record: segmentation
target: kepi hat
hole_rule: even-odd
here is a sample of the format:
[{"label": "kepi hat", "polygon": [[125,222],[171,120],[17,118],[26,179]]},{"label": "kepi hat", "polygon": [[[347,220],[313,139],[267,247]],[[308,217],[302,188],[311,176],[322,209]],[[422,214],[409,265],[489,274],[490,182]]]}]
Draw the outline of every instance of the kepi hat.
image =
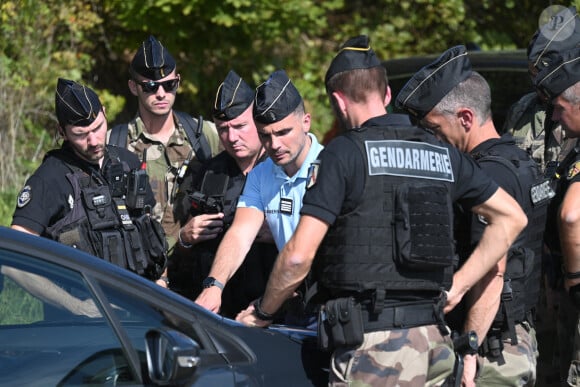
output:
[{"label": "kepi hat", "polygon": [[466,47],[462,45],[458,45],[447,50],[433,62],[425,66],[412,76],[399,93],[395,101],[395,106],[406,111],[418,119],[422,119],[427,114],[457,85],[471,76],[472,72],[471,62],[468,57]]},{"label": "kepi hat", "polygon": [[381,62],[376,55],[374,51],[370,46],[370,40],[368,36],[364,35],[359,35],[348,40],[340,47],[339,51],[332,61],[325,75],[325,84],[333,76],[339,73],[359,69],[366,69],[381,66]]},{"label": "kepi hat", "polygon": [[236,73],[232,70],[230,70],[223,82],[219,86],[217,91],[213,109],[213,114],[214,118],[224,121],[229,121],[237,117],[245,111],[254,100],[254,90]]},{"label": "kepi hat", "polygon": [[55,96],[55,111],[59,124],[63,129],[67,125],[86,127],[92,123],[97,117],[102,108],[100,101],[96,93],[89,88],[71,80],[59,78],[57,84]]},{"label": "kepi hat", "polygon": [[301,102],[302,98],[298,91],[292,83],[284,70],[277,70],[271,74],[269,79],[257,87],[254,99],[253,116],[255,121],[264,124],[270,124],[282,120],[295,110]]},{"label": "kepi hat", "polygon": [[540,71],[535,78],[535,87],[550,100],[558,96],[571,86],[580,81],[580,48],[575,48],[565,52],[558,56],[545,68]]},{"label": "kepi hat", "polygon": [[580,46],[580,18],[575,7],[565,8],[552,17],[550,22],[543,25],[537,30],[530,41],[527,51],[528,60],[538,71],[548,66],[558,55],[558,54],[576,47]]},{"label": "kepi hat", "polygon": [[136,73],[150,80],[158,80],[166,77],[177,67],[174,59],[164,46],[153,36],[149,36],[141,45],[134,56],[130,66],[130,70],[132,74]]}]

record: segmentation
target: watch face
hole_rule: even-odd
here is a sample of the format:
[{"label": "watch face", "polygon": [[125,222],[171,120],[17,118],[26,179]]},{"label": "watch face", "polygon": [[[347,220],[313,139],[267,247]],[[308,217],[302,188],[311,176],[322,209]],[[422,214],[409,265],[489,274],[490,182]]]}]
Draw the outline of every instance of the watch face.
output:
[{"label": "watch face", "polygon": [[208,288],[215,284],[214,283],[215,279],[212,277],[208,277],[202,282],[202,286],[205,288]]}]

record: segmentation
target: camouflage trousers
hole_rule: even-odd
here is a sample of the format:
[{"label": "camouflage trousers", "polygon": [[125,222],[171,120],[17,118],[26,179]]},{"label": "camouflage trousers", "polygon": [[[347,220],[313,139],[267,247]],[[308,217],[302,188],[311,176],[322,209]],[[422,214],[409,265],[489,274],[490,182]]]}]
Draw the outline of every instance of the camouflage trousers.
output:
[{"label": "camouflage trousers", "polygon": [[331,358],[329,386],[405,386],[410,387],[441,386],[453,370],[455,359],[452,342],[449,335],[443,336],[436,325],[365,333],[363,343],[356,349],[347,348],[335,350]]},{"label": "camouflage trousers", "polygon": [[534,386],[536,382],[536,373],[537,359],[539,355],[536,337],[535,330],[525,323],[515,325],[518,344],[512,345],[510,339],[503,341],[504,348],[502,353],[505,361],[501,366],[497,361],[491,361],[486,357],[478,356],[478,366],[479,370],[476,379],[477,386]]},{"label": "camouflage trousers", "polygon": [[567,384],[570,386],[580,387],[580,316],[576,313],[577,316],[573,342],[572,357],[570,363],[568,375],[567,380]]}]

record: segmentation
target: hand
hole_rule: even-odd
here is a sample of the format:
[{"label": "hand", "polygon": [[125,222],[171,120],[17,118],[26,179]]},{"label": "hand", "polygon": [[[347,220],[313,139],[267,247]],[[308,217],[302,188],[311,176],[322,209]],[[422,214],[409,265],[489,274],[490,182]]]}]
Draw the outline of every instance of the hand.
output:
[{"label": "hand", "polygon": [[254,306],[252,302],[246,309],[239,312],[235,320],[247,326],[252,327],[257,327],[264,328],[268,327],[271,323],[271,321],[266,321],[262,320],[255,316],[254,312]]},{"label": "hand", "polygon": [[198,215],[189,219],[187,223],[180,229],[180,236],[183,243],[188,244],[195,244],[199,242],[213,239],[220,235],[223,230],[224,225],[223,223],[224,213],[218,213],[216,214],[206,214]]},{"label": "hand", "polygon": [[219,287],[215,286],[211,286],[211,287],[204,289],[195,301],[196,303],[214,313],[219,313],[221,305],[221,299],[222,291]]},{"label": "hand", "polygon": [[165,280],[160,278],[155,281],[156,284],[164,288],[168,288],[167,283]]},{"label": "hand", "polygon": [[448,313],[459,304],[464,294],[462,293],[457,292],[455,288],[452,286],[450,290],[446,292],[447,300],[444,309],[444,314]]},{"label": "hand", "polygon": [[475,379],[477,371],[477,355],[463,355],[464,366],[462,378],[462,387],[476,387]]}]

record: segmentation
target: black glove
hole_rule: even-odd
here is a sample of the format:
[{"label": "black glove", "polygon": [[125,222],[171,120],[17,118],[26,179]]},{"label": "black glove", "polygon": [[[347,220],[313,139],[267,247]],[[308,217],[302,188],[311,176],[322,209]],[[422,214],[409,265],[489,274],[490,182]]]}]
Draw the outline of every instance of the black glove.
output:
[{"label": "black glove", "polygon": [[578,310],[580,310],[580,284],[577,284],[569,288],[569,294],[573,303]]}]

